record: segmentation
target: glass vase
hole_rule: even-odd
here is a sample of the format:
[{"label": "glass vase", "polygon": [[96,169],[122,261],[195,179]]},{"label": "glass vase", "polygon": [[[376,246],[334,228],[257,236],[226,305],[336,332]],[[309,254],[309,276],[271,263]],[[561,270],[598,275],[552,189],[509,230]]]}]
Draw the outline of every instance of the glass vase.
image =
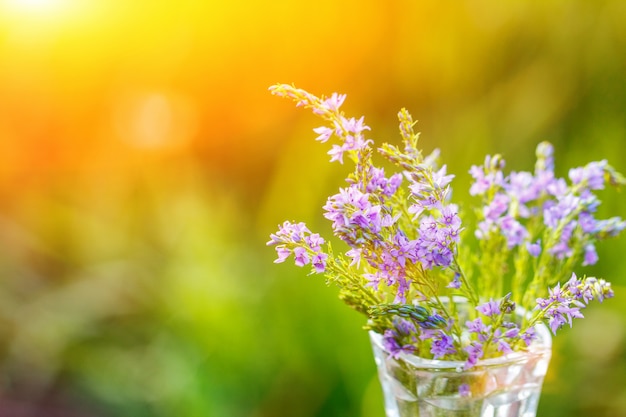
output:
[{"label": "glass vase", "polygon": [[[386,417],[535,417],[543,382],[548,366],[551,354],[551,335],[546,325],[540,324],[535,327],[538,337],[526,352],[516,352],[497,358],[482,360],[468,370],[463,369],[464,361],[449,361],[426,359],[413,355],[401,353],[396,360],[384,349],[381,335],[370,331],[370,336],[384,397]],[[463,386],[463,396],[459,391]]]}]

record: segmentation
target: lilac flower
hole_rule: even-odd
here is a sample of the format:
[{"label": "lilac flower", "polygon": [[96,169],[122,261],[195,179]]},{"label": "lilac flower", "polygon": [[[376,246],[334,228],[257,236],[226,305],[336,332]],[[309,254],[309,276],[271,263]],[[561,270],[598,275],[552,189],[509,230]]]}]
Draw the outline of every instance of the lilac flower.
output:
[{"label": "lilac flower", "polygon": [[482,314],[486,316],[492,316],[501,314],[499,302],[492,299],[491,300],[487,302],[476,307],[476,310]]},{"label": "lilac flower", "polygon": [[328,153],[331,157],[330,162],[338,161],[339,163],[343,164],[343,155],[346,150],[343,146],[334,144],[331,149]]},{"label": "lilac flower", "polygon": [[549,250],[550,253],[554,255],[555,258],[560,259],[566,258],[571,256],[573,252],[570,243],[571,238],[572,240],[573,233],[577,225],[575,221],[572,221],[562,227],[558,242],[553,246]]},{"label": "lilac flower", "polygon": [[340,189],[340,193],[329,198],[324,208],[326,211],[323,215],[334,223],[332,225],[336,234],[352,246],[356,246],[367,238],[373,238],[385,227],[391,226],[394,221],[390,215],[382,213],[382,206],[372,204],[369,200],[369,194],[363,193],[354,186],[343,189]]},{"label": "lilac flower", "polygon": [[525,344],[526,346],[530,346],[530,345],[537,337],[536,331],[535,331],[534,327],[530,327],[524,332],[520,336],[522,340]]},{"label": "lilac flower", "polygon": [[525,172],[512,172],[508,178],[508,182],[506,185],[506,189],[509,196],[513,196],[519,203],[526,203],[536,199],[539,195],[539,191],[535,186],[535,179],[532,174]]},{"label": "lilac flower", "polygon": [[586,211],[584,211],[579,214],[578,219],[578,224],[580,225],[581,229],[584,233],[593,233],[596,229],[596,221],[592,214]]},{"label": "lilac flower", "polygon": [[596,222],[596,226],[593,233],[600,238],[611,237],[615,237],[625,229],[626,229],[626,221],[624,221],[618,217],[614,217],[606,220],[600,220]]},{"label": "lilac flower", "polygon": [[359,268],[362,255],[362,249],[358,248],[353,248],[346,252],[346,256],[350,257],[352,260],[350,266],[355,266]]},{"label": "lilac flower", "polygon": [[604,189],[606,167],[608,165],[606,159],[598,162],[591,162],[584,167],[574,168],[569,171],[569,177],[573,184],[583,184],[588,188],[592,190]]},{"label": "lilac flower", "polygon": [[277,255],[278,256],[274,263],[281,263],[285,261],[291,254],[291,250],[290,250],[284,245],[280,245],[276,247]]},{"label": "lilac flower", "polygon": [[457,289],[461,288],[462,283],[461,282],[460,278],[460,274],[456,273],[455,272],[453,280],[447,285],[447,288]]},{"label": "lilac flower", "polygon": [[310,232],[304,223],[293,223],[286,221],[281,225],[279,227],[279,231],[275,234],[270,234],[271,240],[266,245],[273,245],[281,243],[296,242],[302,240],[304,235],[310,233]]},{"label": "lilac flower", "polygon": [[369,174],[370,180],[365,190],[369,193],[374,193],[379,191],[386,197],[393,195],[401,184],[402,180],[402,176],[399,174],[395,174],[391,177],[389,179],[385,177],[384,170],[381,168],[370,167]]},{"label": "lilac flower", "polygon": [[295,263],[296,265],[301,267],[306,265],[310,262],[310,258],[305,248],[300,246],[295,248],[294,249],[293,251],[295,259]]},{"label": "lilac flower", "polygon": [[419,228],[419,236],[415,243],[415,252],[416,257],[426,269],[431,269],[436,266],[442,267],[446,267],[450,265],[454,257],[454,244],[458,242],[461,223],[457,214],[458,208],[454,205],[448,205],[441,208],[440,213],[440,217],[436,218],[430,215],[422,217]]},{"label": "lilac flower", "polygon": [[449,237],[452,232],[456,238],[456,233],[453,233],[453,231],[458,231],[461,225],[461,220],[458,215],[458,207],[454,204],[449,204],[441,208],[441,224],[449,229],[447,232]]},{"label": "lilac flower", "polygon": [[552,196],[558,198],[565,196],[568,192],[568,187],[566,182],[563,178],[559,178],[553,180],[548,183],[546,187],[546,191]]},{"label": "lilac flower", "polygon": [[581,206],[581,202],[580,198],[572,194],[568,194],[561,198],[559,198],[557,203],[547,204],[544,209],[544,222],[546,226],[554,229],[558,226],[560,221],[565,218],[570,214],[574,212],[577,208]]},{"label": "lilac flower", "polygon": [[328,127],[324,126],[316,128],[312,130],[319,135],[316,139],[316,140],[321,142],[324,143],[328,141],[334,132],[334,130]]},{"label": "lilac flower", "polygon": [[[509,341],[514,338],[510,338],[506,337],[507,334],[511,334],[516,335],[520,331],[517,329],[507,329],[502,327],[497,329],[493,332],[491,342],[496,344],[496,350],[505,354],[511,353],[512,349]],[[506,329],[505,333],[503,335],[503,329]],[[508,341],[505,339],[510,339]]]},{"label": "lilac flower", "polygon": [[599,301],[614,296],[610,286],[606,281],[590,277],[579,280],[574,273],[570,279],[561,289],[559,284],[549,290],[549,296],[547,299],[537,298],[537,305],[543,313],[543,317],[547,319],[552,332],[554,333],[565,324],[572,326],[572,320],[575,318],[584,318],[580,311],[590,300],[595,298]]},{"label": "lilac flower", "polygon": [[484,355],[483,349],[483,345],[478,342],[474,341],[467,345],[464,349],[468,356],[464,365],[464,369],[469,369],[476,365],[478,361]]},{"label": "lilac flower", "polygon": [[347,95],[341,94],[333,93],[330,97],[324,100],[321,104],[320,109],[314,107],[313,112],[319,115],[323,114],[324,111],[329,112],[337,112],[345,100]]},{"label": "lilac flower", "polygon": [[466,327],[469,333],[473,333],[477,335],[478,340],[483,343],[487,341],[489,337],[491,330],[491,326],[485,325],[481,318],[477,318],[473,320],[466,322]]},{"label": "lilac flower", "polygon": [[364,117],[358,118],[360,119],[352,118],[348,119],[342,116],[339,118],[339,122],[335,122],[336,129],[345,132],[346,134],[359,135],[365,130],[370,130],[370,127],[364,124]]},{"label": "lilac flower", "polygon": [[514,323],[513,325],[514,327],[509,328],[505,331],[504,336],[505,337],[511,339],[517,338],[519,336],[520,330]]},{"label": "lilac flower", "polygon": [[491,220],[495,221],[507,211],[509,207],[510,199],[508,195],[501,193],[497,193],[489,204],[483,208],[483,214],[485,218]]},{"label": "lilac flower", "polygon": [[391,357],[395,359],[398,359],[401,353],[412,354],[415,350],[415,346],[410,344],[406,344],[402,345],[397,341],[397,335],[394,331],[390,330],[385,330],[383,337],[383,346],[385,350],[389,352]]},{"label": "lilac flower", "polygon": [[417,333],[415,325],[409,320],[404,319],[400,318],[394,318],[394,326],[398,333],[405,336],[409,336]]},{"label": "lilac flower", "polygon": [[511,353],[513,351],[509,343],[502,338],[496,338],[495,341],[497,350],[505,354]]},{"label": "lilac flower", "polygon": [[452,354],[456,352],[454,345],[454,339],[442,331],[439,331],[436,335],[432,340],[431,352],[436,360],[447,355]]},{"label": "lilac flower", "polygon": [[417,330],[411,321],[397,317],[393,321],[393,328],[385,331],[383,335],[383,346],[390,354],[395,359],[397,359],[401,353],[411,354],[415,352],[416,348],[413,343],[417,341],[416,334],[417,334]]},{"label": "lilac flower", "polygon": [[489,189],[501,187],[504,182],[504,177],[501,170],[504,168],[504,161],[498,157],[492,157],[488,155],[485,159],[484,166],[471,166],[470,173],[474,179],[474,183],[470,186],[470,195],[484,195]]},{"label": "lilac flower", "polygon": [[434,185],[440,189],[442,189],[449,185],[450,181],[456,176],[452,175],[447,175],[447,168],[444,164],[437,172],[433,173],[433,181]]},{"label": "lilac flower", "polygon": [[296,265],[302,267],[312,262],[314,272],[319,273],[324,272],[326,268],[326,262],[328,255],[322,252],[321,246],[325,243],[324,239],[318,234],[312,234],[308,229],[304,223],[292,223],[287,221],[279,226],[279,231],[275,234],[271,234],[271,240],[266,244],[271,245],[276,245],[277,259],[273,262],[278,263],[282,263],[293,253]]},{"label": "lilac flower", "polygon": [[512,217],[507,215],[499,221],[499,225],[502,232],[507,239],[507,244],[509,248],[512,248],[519,245],[523,243],[528,234],[526,228],[520,223]]},{"label": "lilac flower", "polygon": [[541,252],[541,242],[542,241],[538,240],[534,243],[528,242],[526,243],[526,247],[529,253],[532,257],[538,257]]},{"label": "lilac flower", "polygon": [[326,253],[318,253],[313,256],[311,262],[314,268],[317,273],[322,273],[326,271],[326,264],[328,256]]},{"label": "lilac flower", "polygon": [[316,234],[311,234],[305,237],[304,239],[306,243],[313,251],[318,252],[320,251],[320,246],[324,244],[326,242],[325,241],[319,234],[315,233]]},{"label": "lilac flower", "polygon": [[470,189],[470,195],[474,196],[477,195],[483,195],[491,187],[492,183],[485,175],[483,168],[478,166],[472,166],[469,172],[474,179],[475,180]]},{"label": "lilac flower", "polygon": [[585,246],[584,251],[584,260],[582,265],[584,266],[589,265],[593,265],[598,261],[598,257],[595,246],[591,243],[590,243]]},{"label": "lilac flower", "polygon": [[463,384],[459,385],[459,396],[462,397],[469,397],[471,396],[471,392],[469,384]]}]

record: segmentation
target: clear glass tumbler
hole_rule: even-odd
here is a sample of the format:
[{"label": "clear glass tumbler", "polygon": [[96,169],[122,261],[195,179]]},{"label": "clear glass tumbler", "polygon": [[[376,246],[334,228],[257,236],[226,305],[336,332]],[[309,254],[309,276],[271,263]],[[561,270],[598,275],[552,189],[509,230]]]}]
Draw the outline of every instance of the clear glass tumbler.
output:
[{"label": "clear glass tumbler", "polygon": [[[516,352],[497,358],[482,360],[469,370],[463,370],[464,362],[424,359],[413,355],[402,353],[396,360],[384,349],[381,334],[369,332],[384,396],[386,417],[535,417],[543,382],[551,355],[551,333],[545,325],[541,324],[535,327],[538,337],[529,348],[528,352]],[[463,384],[465,389],[462,396],[459,389]]]}]

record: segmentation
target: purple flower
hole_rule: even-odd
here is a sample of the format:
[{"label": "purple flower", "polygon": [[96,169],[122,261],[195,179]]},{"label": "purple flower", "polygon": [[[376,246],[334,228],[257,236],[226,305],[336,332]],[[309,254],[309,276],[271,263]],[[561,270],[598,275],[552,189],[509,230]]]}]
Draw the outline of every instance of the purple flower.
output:
[{"label": "purple flower", "polygon": [[593,233],[596,229],[596,221],[592,214],[588,212],[584,211],[579,214],[578,222],[583,232],[588,233]]},{"label": "purple flower", "polygon": [[315,233],[316,234],[311,234],[305,237],[304,239],[306,243],[313,251],[318,252],[320,251],[320,246],[324,244],[326,242],[325,241],[319,234]]},{"label": "purple flower", "polygon": [[531,327],[521,334],[521,338],[527,346],[531,346],[530,345],[537,337],[535,329]]},{"label": "purple flower", "polygon": [[447,168],[444,164],[437,172],[433,173],[433,181],[434,185],[440,189],[445,188],[451,182],[455,175],[447,175]]},{"label": "purple flower", "polygon": [[431,352],[436,360],[446,355],[455,353],[457,351],[454,347],[454,341],[452,337],[446,334],[442,331],[439,331],[432,340]]},{"label": "purple flower", "polygon": [[346,251],[346,256],[351,257],[352,261],[349,266],[355,266],[359,268],[362,255],[362,249],[358,248],[352,248],[352,249],[347,252]]},{"label": "purple flower", "polygon": [[551,202],[553,204],[546,204],[544,211],[544,221],[545,225],[553,229],[557,228],[560,221],[581,206],[581,202],[580,198],[571,194],[569,194],[559,199],[557,203]]},{"label": "purple flower", "polygon": [[340,193],[329,198],[324,208],[325,211],[324,216],[333,222],[332,226],[335,234],[352,246],[357,246],[365,240],[371,240],[375,239],[382,228],[391,226],[395,220],[388,214],[382,213],[382,206],[372,204],[369,200],[369,194],[362,192],[354,185],[344,189],[340,189]]},{"label": "purple flower", "polygon": [[569,171],[569,177],[573,184],[584,184],[588,189],[595,190],[604,189],[606,167],[608,166],[606,159],[598,162],[591,162],[584,167],[574,168]]},{"label": "purple flower", "polygon": [[501,170],[504,168],[504,162],[501,158],[492,157],[487,155],[483,166],[471,166],[470,173],[474,179],[474,183],[470,186],[470,195],[484,195],[490,188],[503,186],[504,178]]},{"label": "purple flower", "polygon": [[328,256],[326,253],[319,253],[315,255],[314,255],[311,261],[312,264],[314,268],[317,273],[322,273],[326,271],[326,264]]},{"label": "purple flower", "polygon": [[468,356],[468,357],[464,365],[464,369],[469,369],[476,365],[478,361],[483,355],[483,345],[478,342],[474,341],[467,345],[464,349]]},{"label": "purple flower", "polygon": [[280,245],[276,247],[276,251],[278,256],[274,263],[281,263],[283,262],[290,256],[291,252],[285,245]]},{"label": "purple flower", "polygon": [[504,336],[504,337],[509,338],[515,338],[519,336],[520,329],[514,324],[510,324],[513,325],[505,331]]},{"label": "purple flower", "polygon": [[369,173],[370,179],[366,189],[367,193],[373,193],[379,191],[385,196],[388,197],[394,194],[401,184],[402,180],[402,176],[399,174],[394,174],[391,178],[387,179],[382,168],[370,167]]},{"label": "purple flower", "polygon": [[301,247],[296,247],[293,251],[295,259],[295,263],[296,265],[301,267],[307,265],[310,261],[309,255],[308,254],[305,248]]},{"label": "purple flower", "polygon": [[507,215],[508,216],[503,217],[499,223],[500,228],[504,235],[507,239],[507,244],[509,248],[512,248],[519,245],[524,241],[528,234],[528,233],[524,226],[512,217]]},{"label": "purple flower", "polygon": [[318,134],[318,136],[316,140],[321,142],[324,143],[328,141],[334,132],[334,130],[328,127],[324,126],[320,127],[318,127],[313,129],[314,132]]},{"label": "purple flower", "polygon": [[486,326],[480,317],[470,321],[466,321],[466,326],[469,332],[476,334],[479,341],[484,343],[489,337],[489,334],[491,330],[491,326]]},{"label": "purple flower", "polygon": [[498,193],[488,205],[483,208],[483,214],[485,218],[494,221],[504,214],[508,210],[509,206],[510,199],[507,195],[502,193]]},{"label": "purple flower", "polygon": [[558,284],[549,290],[549,296],[547,299],[537,298],[537,304],[540,310],[543,310],[543,315],[548,321],[549,326],[554,334],[565,324],[572,326],[572,320],[575,318],[584,318],[580,311],[590,300],[595,298],[599,301],[614,296],[609,284],[605,281],[590,277],[579,280],[574,273],[570,279],[562,288]]},{"label": "purple flower", "polygon": [[399,336],[395,331],[391,330],[385,330],[383,337],[383,346],[385,350],[389,352],[390,356],[397,360],[401,353],[405,353],[410,354],[414,353],[416,349],[414,345],[408,344],[401,344],[398,340]]},{"label": "purple flower", "polygon": [[346,149],[345,150],[343,146],[338,145],[334,144],[331,149],[328,153],[331,157],[330,162],[338,161],[341,164],[343,164],[343,153],[344,153]]},{"label": "purple flower", "polygon": [[461,288],[462,283],[461,282],[460,278],[460,274],[456,273],[455,272],[453,280],[447,285],[447,288],[457,289]]},{"label": "purple flower", "polygon": [[512,172],[508,178],[508,183],[506,187],[508,194],[516,199],[521,204],[537,199],[539,195],[539,191],[535,186],[535,178],[529,172]]},{"label": "purple flower", "polygon": [[449,204],[441,208],[441,224],[449,229],[458,231],[461,225],[461,220],[458,215],[458,207],[454,204]]},{"label": "purple flower", "polygon": [[538,240],[534,243],[528,242],[526,243],[526,247],[529,253],[532,257],[537,257],[540,255],[541,251],[541,242],[542,241]]},{"label": "purple flower", "polygon": [[[336,112],[342,105],[346,98],[346,94],[341,94],[333,93],[331,96],[323,101],[321,107],[326,110],[332,112]],[[322,113],[320,111],[316,111],[316,109],[313,109],[313,112],[318,114]]]},{"label": "purple flower", "polygon": [[596,226],[594,232],[594,234],[601,238],[610,237],[615,237],[626,228],[626,221],[624,221],[618,217],[614,217],[606,220],[600,220],[596,222]]},{"label": "purple flower", "polygon": [[513,351],[509,343],[504,340],[505,339],[499,338],[497,339],[496,340],[496,346],[497,350],[505,354],[511,353]]},{"label": "purple flower", "polygon": [[394,326],[398,334],[406,336],[412,335],[418,332],[414,324],[409,320],[404,319],[396,317],[394,320]]},{"label": "purple flower", "polygon": [[476,307],[476,310],[486,316],[491,316],[498,315],[501,313],[500,309],[499,302],[495,301],[492,298],[491,300],[487,302]]},{"label": "purple flower", "polygon": [[591,243],[585,245],[584,252],[584,260],[582,265],[584,266],[589,265],[593,265],[598,261],[598,257],[595,246]]},{"label": "purple flower", "polygon": [[298,242],[302,240],[305,235],[310,233],[310,232],[304,223],[293,223],[286,221],[281,225],[279,227],[279,231],[275,234],[270,235],[271,240],[267,242],[267,245],[273,245],[281,243],[289,243]]},{"label": "purple flower", "polygon": [[463,384],[459,385],[459,396],[462,397],[469,397],[471,396],[471,392],[469,384]]},{"label": "purple flower", "polygon": [[347,119],[341,115],[339,122],[335,122],[336,129],[345,132],[346,134],[359,135],[365,130],[370,130],[370,127],[364,124],[364,118],[363,116],[358,119],[354,118]]}]

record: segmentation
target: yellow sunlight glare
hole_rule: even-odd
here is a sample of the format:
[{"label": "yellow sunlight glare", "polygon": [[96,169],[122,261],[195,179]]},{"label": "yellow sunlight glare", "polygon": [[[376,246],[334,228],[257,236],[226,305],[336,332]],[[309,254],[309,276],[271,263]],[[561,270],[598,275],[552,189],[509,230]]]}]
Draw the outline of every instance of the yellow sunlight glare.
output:
[{"label": "yellow sunlight glare", "polygon": [[11,9],[18,11],[29,13],[46,13],[54,11],[59,9],[62,4],[63,0],[5,0],[6,6]]}]

